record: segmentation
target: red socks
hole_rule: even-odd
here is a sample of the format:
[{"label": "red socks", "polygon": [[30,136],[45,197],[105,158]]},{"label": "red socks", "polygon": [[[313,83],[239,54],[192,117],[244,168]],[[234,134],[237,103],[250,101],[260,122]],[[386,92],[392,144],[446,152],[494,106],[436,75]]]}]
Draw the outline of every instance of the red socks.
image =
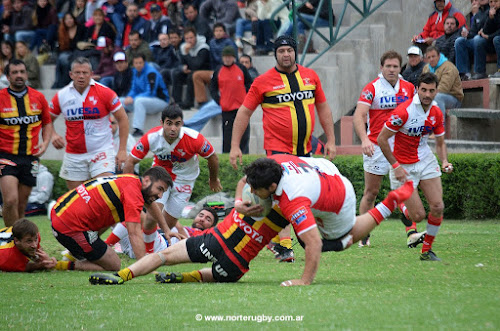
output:
[{"label": "red socks", "polygon": [[423,244],[422,249],[422,253],[426,252],[430,250],[431,250],[433,242],[440,228],[441,222],[442,224],[443,217],[435,217],[429,213],[428,217],[427,230]]},{"label": "red socks", "polygon": [[390,192],[386,198],[380,203],[368,212],[375,220],[376,224],[380,224],[382,220],[386,218],[396,209],[398,205],[402,203],[410,197],[414,190],[413,185],[413,181],[408,181],[397,189]]}]

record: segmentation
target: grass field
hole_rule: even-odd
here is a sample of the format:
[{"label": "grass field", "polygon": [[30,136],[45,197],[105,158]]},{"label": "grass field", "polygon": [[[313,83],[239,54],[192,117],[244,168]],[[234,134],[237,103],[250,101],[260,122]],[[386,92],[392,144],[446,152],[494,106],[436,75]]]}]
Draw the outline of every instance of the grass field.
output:
[{"label": "grass field", "polygon": [[[294,264],[278,264],[268,250],[264,251],[251,263],[251,271],[236,284],[155,284],[151,275],[135,279],[121,286],[93,286],[88,283],[89,272],[41,272],[30,274],[0,273],[0,281],[3,294],[0,317],[0,329],[105,330],[139,330],[193,328],[233,328],[241,327],[255,329],[267,328],[340,329],[361,330],[394,329],[399,330],[500,329],[500,237],[500,221],[461,222],[445,220],[433,248],[443,262],[419,262],[418,257],[420,249],[406,249],[404,229],[399,221],[390,220],[384,222],[373,232],[372,247],[362,248],[355,246],[344,252],[323,254],[319,271],[312,286],[285,288],[278,286],[283,280],[300,277],[304,264],[304,251],[297,245],[295,249],[297,260]],[[50,254],[59,258],[62,249],[51,234],[49,223],[45,217],[33,217],[41,230],[42,244]],[[168,268],[173,271],[190,271],[200,266],[190,264]],[[279,319],[294,317],[293,321],[259,322],[264,315]],[[213,315],[219,315],[232,321],[207,321]],[[123,257],[122,266],[128,266],[133,260]]]}]

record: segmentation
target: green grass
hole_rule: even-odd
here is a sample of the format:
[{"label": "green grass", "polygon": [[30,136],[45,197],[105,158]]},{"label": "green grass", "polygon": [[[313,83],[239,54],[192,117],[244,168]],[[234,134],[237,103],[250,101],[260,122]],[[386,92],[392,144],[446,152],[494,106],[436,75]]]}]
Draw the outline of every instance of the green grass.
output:
[{"label": "green grass", "polygon": [[[313,285],[305,287],[282,288],[278,285],[285,280],[300,277],[304,264],[304,251],[296,245],[297,262],[293,264],[281,264],[276,262],[269,251],[265,250],[251,263],[251,271],[236,284],[155,284],[151,275],[135,279],[121,286],[91,286],[88,282],[89,272],[39,272],[30,274],[0,273],[3,302],[0,317],[0,329],[30,329],[136,330],[192,328],[264,328],[351,329],[441,330],[458,329],[500,329],[500,304],[499,221],[461,222],[445,220],[433,248],[443,263],[418,261],[419,249],[406,249],[404,229],[399,221],[390,220],[382,223],[372,234],[372,247],[362,248],[355,246],[344,252],[323,254],[319,271]],[[195,320],[197,314],[207,315],[284,316],[303,316],[303,321],[261,323],[254,321],[212,322]],[[43,217],[34,217],[42,233],[42,244],[50,254],[59,258],[62,249],[51,234],[49,222]],[[170,267],[171,271],[189,271],[203,266],[190,264]],[[133,261],[123,257],[121,265],[126,266]]]}]

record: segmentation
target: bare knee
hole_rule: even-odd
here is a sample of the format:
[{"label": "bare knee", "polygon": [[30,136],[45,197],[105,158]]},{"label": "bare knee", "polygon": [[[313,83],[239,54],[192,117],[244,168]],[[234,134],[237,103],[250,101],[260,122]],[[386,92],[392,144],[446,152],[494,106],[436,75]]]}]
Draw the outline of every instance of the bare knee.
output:
[{"label": "bare knee", "polygon": [[363,199],[367,202],[371,204],[373,204],[379,192],[379,188],[376,188],[366,187],[364,191]]},{"label": "bare knee", "polygon": [[442,201],[438,201],[440,202],[431,203],[429,204],[430,210],[430,212],[434,215],[442,215],[444,210],[444,202]]},{"label": "bare knee", "polygon": [[426,218],[426,214],[424,209],[420,209],[416,211],[411,212],[413,211],[408,210],[408,213],[411,221],[418,223],[422,221],[422,220]]}]

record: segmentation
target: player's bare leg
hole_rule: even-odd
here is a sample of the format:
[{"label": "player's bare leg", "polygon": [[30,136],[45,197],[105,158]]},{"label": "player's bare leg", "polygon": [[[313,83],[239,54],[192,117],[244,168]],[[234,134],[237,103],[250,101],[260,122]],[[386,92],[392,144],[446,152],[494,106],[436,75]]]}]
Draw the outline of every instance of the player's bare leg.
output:
[{"label": "player's bare leg", "polygon": [[[370,209],[374,208],[375,202],[381,186],[384,176],[380,175],[372,174],[365,171],[364,176],[365,187],[362,199],[361,198],[359,209],[359,214],[362,215],[369,211]],[[370,232],[368,235],[360,241],[359,246],[361,247],[370,245],[369,236],[370,238]]]},{"label": "player's bare leg", "polygon": [[440,228],[443,218],[444,203],[442,197],[442,190],[441,177],[434,178],[420,181],[420,186],[429,204],[430,210],[427,220],[427,232],[424,239],[420,259],[426,261],[441,261],[431,250],[433,242]]},{"label": "player's bare leg", "polygon": [[18,191],[19,183],[18,179],[14,176],[7,175],[0,178],[0,185],[2,194],[3,202],[3,217],[6,228],[7,227],[13,226],[14,222],[20,218],[18,209],[19,199],[19,195]]},{"label": "player's bare leg", "polygon": [[24,217],[25,215],[25,211],[27,206],[29,195],[31,194],[32,188],[31,186],[28,186],[20,183],[18,187],[18,194],[19,198],[18,203],[18,219]]}]

